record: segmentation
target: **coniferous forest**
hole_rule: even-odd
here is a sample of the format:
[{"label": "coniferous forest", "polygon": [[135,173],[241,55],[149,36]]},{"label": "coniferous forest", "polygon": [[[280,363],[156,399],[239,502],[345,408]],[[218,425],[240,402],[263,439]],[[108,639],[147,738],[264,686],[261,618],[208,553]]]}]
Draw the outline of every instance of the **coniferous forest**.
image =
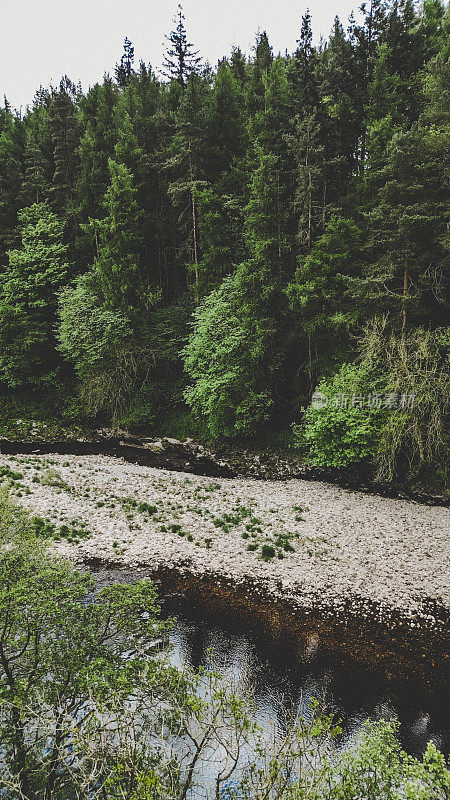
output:
[{"label": "coniferous forest", "polygon": [[[89,420],[132,430],[155,430],[217,441],[289,443],[314,464],[341,467],[361,462],[373,462],[379,480],[421,481],[442,488],[448,479],[449,337],[446,285],[449,247],[450,89],[450,15],[441,0],[425,0],[419,7],[410,0],[373,0],[345,24],[336,19],[328,40],[315,45],[309,11],[300,19],[296,52],[276,56],[266,32],[259,33],[249,59],[237,46],[212,69],[189,40],[189,24],[180,7],[167,43],[163,72],[159,77],[149,63],[135,61],[133,43],[125,38],[123,54],[102,82],[83,92],[74,77],[64,76],[58,86],[38,89],[32,106],[18,114],[5,99],[0,115],[0,387],[5,408],[19,397],[73,420]],[[310,404],[317,387],[323,403]]]}]

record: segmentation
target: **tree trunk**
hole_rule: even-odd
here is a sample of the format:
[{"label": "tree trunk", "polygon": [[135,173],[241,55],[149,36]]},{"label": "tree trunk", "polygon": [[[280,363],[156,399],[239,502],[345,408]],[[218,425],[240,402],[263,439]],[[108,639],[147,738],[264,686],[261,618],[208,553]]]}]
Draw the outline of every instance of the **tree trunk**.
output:
[{"label": "tree trunk", "polygon": [[403,292],[403,300],[402,323],[402,337],[404,338],[405,336],[407,320],[407,311],[408,287],[408,272],[407,265],[406,263],[404,269]]},{"label": "tree trunk", "polygon": [[311,249],[311,243],[312,213],[312,180],[311,169],[308,175],[308,253]]},{"label": "tree trunk", "polygon": [[193,171],[191,157],[191,145],[189,142],[189,167],[191,187],[192,223],[193,221],[193,258],[195,273],[195,278],[196,294],[197,304],[199,301],[199,283],[198,260],[198,248],[197,227],[196,210],[193,180]]}]

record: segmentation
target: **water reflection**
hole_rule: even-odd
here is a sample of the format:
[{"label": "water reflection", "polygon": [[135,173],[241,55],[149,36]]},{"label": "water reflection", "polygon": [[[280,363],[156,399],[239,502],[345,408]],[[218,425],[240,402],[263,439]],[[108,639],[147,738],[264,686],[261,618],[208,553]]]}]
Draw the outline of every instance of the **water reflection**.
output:
[{"label": "water reflection", "polygon": [[336,652],[329,653],[316,634],[305,635],[304,640],[287,641],[282,637],[276,638],[246,629],[244,624],[224,616],[209,618],[193,608],[170,609],[178,618],[171,635],[172,652],[171,659],[176,666],[189,665],[195,669],[204,666],[216,669],[234,684],[252,692],[255,700],[256,720],[268,736],[282,725],[281,705],[297,707],[307,714],[311,698],[323,702],[342,720],[343,733],[342,744],[357,733],[365,719],[396,718],[401,722],[400,737],[403,745],[411,754],[420,755],[431,738],[441,750],[448,753],[450,741],[450,711],[448,694],[444,685],[431,691],[412,682],[397,683],[382,673],[377,673],[336,658]]}]

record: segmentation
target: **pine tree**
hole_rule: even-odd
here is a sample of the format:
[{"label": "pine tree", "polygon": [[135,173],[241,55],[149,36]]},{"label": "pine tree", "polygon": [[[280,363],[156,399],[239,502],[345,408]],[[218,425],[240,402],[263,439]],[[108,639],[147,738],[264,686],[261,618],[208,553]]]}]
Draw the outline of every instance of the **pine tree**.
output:
[{"label": "pine tree", "polygon": [[198,72],[201,61],[198,52],[193,50],[193,45],[188,42],[185,24],[185,19],[182,6],[179,4],[177,15],[174,20],[176,27],[166,39],[169,43],[163,64],[164,69],[162,73],[165,77],[172,81],[176,81],[184,88],[190,75]]},{"label": "pine tree", "polygon": [[115,65],[115,76],[117,84],[122,88],[128,84],[134,72],[133,66],[134,62],[134,47],[131,41],[125,36],[123,47],[124,52],[119,63]]},{"label": "pine tree", "polygon": [[80,120],[83,130],[78,151],[80,163],[77,184],[77,203],[79,216],[85,223],[90,217],[95,218],[101,214],[103,199],[109,183],[108,159],[114,156],[114,149],[117,142],[119,120],[117,110],[119,99],[119,91],[117,87],[109,76],[105,76],[102,84],[95,84],[80,100]]},{"label": "pine tree", "polygon": [[5,107],[0,110],[0,264],[4,263],[5,256],[8,249],[16,244],[16,236],[17,214],[20,208],[20,191],[23,179],[25,146],[25,138],[26,134],[23,122],[17,115],[13,114],[5,97]]},{"label": "pine tree", "polygon": [[390,316],[393,327],[404,335],[408,326],[438,319],[443,312],[445,277],[447,271],[448,255],[445,243],[449,221],[447,177],[449,166],[448,152],[449,138],[448,128],[429,130],[423,123],[418,123],[409,130],[395,132],[387,147],[385,162],[372,173],[368,171],[366,179],[370,191],[372,179],[377,190],[372,200],[372,210],[367,214],[370,254],[364,280],[357,288],[357,297],[365,297],[366,313],[371,309],[378,314],[383,311]]},{"label": "pine tree", "polygon": [[188,281],[190,274],[194,276],[195,294],[199,297],[199,266],[201,255],[201,246],[199,238],[197,191],[205,187],[205,170],[206,166],[205,149],[205,133],[208,89],[204,79],[193,72],[189,79],[182,97],[176,120],[176,132],[166,165],[171,177],[168,189],[169,194],[178,213],[179,235],[179,256],[183,265],[187,269]]},{"label": "pine tree", "polygon": [[74,212],[76,201],[75,189],[78,176],[79,163],[78,148],[80,140],[80,128],[77,108],[79,91],[66,75],[61,81],[58,89],[52,88],[50,108],[50,114],[51,130],[54,154],[54,171],[51,188],[54,202],[61,214],[65,213],[69,215]]},{"label": "pine tree", "polygon": [[278,268],[281,273],[294,264],[295,230],[294,202],[295,188],[295,164],[290,143],[290,134],[292,122],[290,118],[290,101],[285,62],[281,57],[276,57],[264,79],[264,110],[259,112],[250,122],[249,127],[251,138],[255,143],[253,162],[254,171],[253,178],[257,175],[266,156],[272,163],[273,172],[270,180],[277,189],[272,199],[274,204],[271,210],[273,232],[278,241]]},{"label": "pine tree", "polygon": [[295,196],[295,206],[298,217],[298,239],[301,250],[310,251],[317,231],[325,227],[327,210],[326,205],[326,182],[324,172],[324,149],[321,139],[321,130],[315,114],[311,114],[297,121],[295,133],[291,140],[297,169],[297,176]]},{"label": "pine tree", "polygon": [[398,94],[398,105],[400,111],[410,123],[418,120],[423,106],[423,100],[421,79],[419,73],[423,66],[423,47],[416,21],[414,6],[412,0],[395,0],[386,21],[386,28],[381,38],[388,46],[388,59],[387,63],[391,73],[397,73],[400,78],[400,82]]},{"label": "pine tree", "polygon": [[405,123],[405,119],[401,113],[399,99],[401,79],[397,73],[392,74],[389,68],[389,55],[387,43],[379,44],[377,57],[368,91],[368,101],[366,106],[368,167],[373,182],[379,168],[380,173],[386,157],[386,148],[396,129],[400,129]]},{"label": "pine tree", "polygon": [[9,251],[9,266],[3,271],[0,294],[0,376],[10,387],[20,386],[43,387],[55,385],[58,374],[58,362],[54,332],[58,291],[67,281],[70,269],[67,260],[67,248],[63,243],[63,224],[50,209],[46,202],[23,209],[19,214],[19,223],[21,227],[22,248]]},{"label": "pine tree", "polygon": [[310,13],[308,9],[302,18],[300,36],[297,42],[297,49],[290,61],[288,74],[293,108],[293,115],[307,115],[317,104],[318,96],[316,74],[317,55],[312,43],[313,37]]},{"label": "pine tree", "polygon": [[227,61],[223,60],[219,66],[215,77],[211,102],[206,119],[207,149],[205,156],[205,176],[207,180],[205,187],[196,189],[199,236],[201,243],[199,266],[201,293],[229,273],[234,265],[244,258],[244,249],[242,233],[243,223],[242,209],[245,205],[246,183],[248,179],[244,161],[246,148],[248,144],[245,125],[245,110],[243,92]]},{"label": "pine tree", "polygon": [[233,162],[244,155],[247,143],[245,121],[245,110],[243,94],[241,89],[233,74],[232,70],[227,62],[223,61],[219,66],[215,76],[210,104],[207,115],[207,134],[209,141],[210,154],[209,175],[212,180],[217,180],[220,175],[229,175]]},{"label": "pine tree", "polygon": [[247,60],[240,47],[233,47],[230,62],[231,70],[236,81],[242,86],[246,85],[247,79]]},{"label": "pine tree", "polygon": [[348,290],[348,279],[360,277],[363,260],[363,236],[356,224],[351,220],[335,216],[328,221],[324,234],[316,240],[309,254],[299,256],[295,280],[286,289],[293,306],[299,338],[308,354],[308,389],[312,391],[320,374],[329,363],[342,363],[345,352],[351,352],[349,334],[354,330],[362,310],[356,305]]},{"label": "pine tree", "polygon": [[256,43],[254,47],[255,57],[250,68],[250,79],[247,89],[247,105],[250,116],[253,116],[264,109],[264,97],[265,93],[264,78],[267,75],[273,60],[273,52],[269,42],[267,33],[264,31],[257,36]]},{"label": "pine tree", "polygon": [[326,165],[323,171],[326,184],[326,194],[324,206],[339,202],[351,188],[360,168],[360,149],[364,119],[364,105],[362,101],[365,94],[351,37],[345,34],[338,17],[336,17],[327,47],[324,51],[318,71],[320,78],[318,110],[315,115],[321,130],[323,151],[323,159]]},{"label": "pine tree", "polygon": [[106,193],[104,203],[107,214],[103,220],[90,220],[90,227],[95,239],[97,254],[93,269],[93,285],[97,290],[101,304],[106,308],[115,311],[123,311],[130,317],[149,307],[154,300],[149,286],[143,261],[143,248],[141,232],[141,215],[136,200],[136,190],[131,173],[125,165],[109,159],[110,185]]},{"label": "pine tree", "polygon": [[429,63],[431,59],[439,53],[443,44],[446,34],[445,18],[446,12],[444,3],[439,0],[424,0],[420,13],[420,19],[417,32],[420,40],[422,59],[423,63]]},{"label": "pine tree", "polygon": [[33,202],[38,204],[48,198],[49,194],[49,185],[46,179],[47,163],[41,150],[37,132],[33,130],[27,131],[27,138],[25,152],[25,173],[21,191],[21,198],[28,204]]},{"label": "pine tree", "polygon": [[52,178],[54,172],[53,153],[49,108],[51,101],[50,91],[42,90],[36,93],[32,107],[28,112],[24,120],[25,134],[26,138],[24,158],[24,172],[20,195],[20,202],[22,207],[41,202],[49,198]]}]

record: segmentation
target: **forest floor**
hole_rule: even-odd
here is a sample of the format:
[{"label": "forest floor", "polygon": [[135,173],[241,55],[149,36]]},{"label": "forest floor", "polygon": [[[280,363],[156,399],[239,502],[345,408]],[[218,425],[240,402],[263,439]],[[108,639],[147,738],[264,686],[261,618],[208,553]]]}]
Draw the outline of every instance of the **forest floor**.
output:
[{"label": "forest floor", "polygon": [[24,455],[0,457],[0,475],[23,505],[39,518],[43,534],[51,538],[54,551],[68,556],[79,563],[95,559],[129,568],[147,566],[150,574],[162,568],[218,576],[234,581],[236,585],[253,581],[278,598],[288,599],[302,608],[333,607],[342,608],[355,601],[360,607],[376,605],[385,617],[400,613],[412,627],[420,625],[432,629],[437,623],[435,608],[450,610],[450,509],[352,491],[328,483],[298,480],[266,481],[243,478],[211,478],[131,464],[117,458],[104,456]]}]

